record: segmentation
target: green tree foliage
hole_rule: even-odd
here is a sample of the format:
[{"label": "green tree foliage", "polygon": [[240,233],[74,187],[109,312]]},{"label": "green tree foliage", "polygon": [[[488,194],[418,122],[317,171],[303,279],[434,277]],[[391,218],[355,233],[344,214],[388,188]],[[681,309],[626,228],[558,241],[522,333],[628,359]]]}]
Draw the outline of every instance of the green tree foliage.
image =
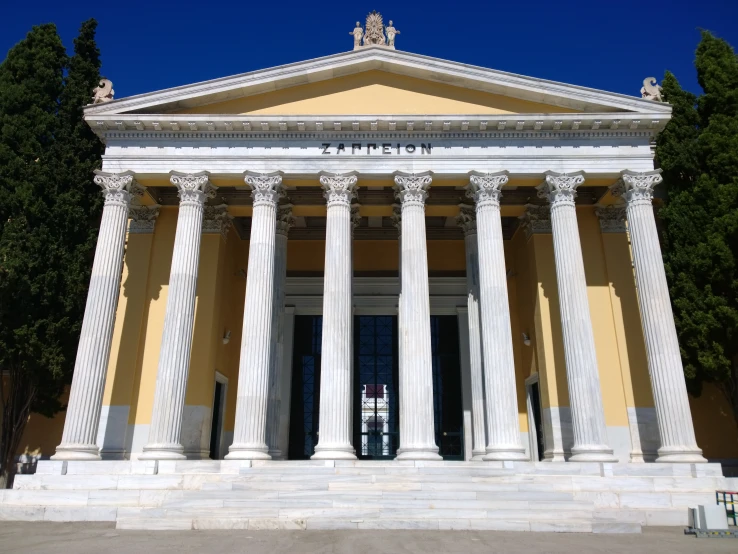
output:
[{"label": "green tree foliage", "polygon": [[663,82],[664,99],[673,105],[673,117],[657,141],[657,160],[663,172],[667,193],[666,203],[660,212],[663,223],[664,257],[688,388],[693,395],[700,395],[704,381],[715,384],[729,401],[738,423],[738,59],[729,44],[703,31],[695,62],[699,83],[705,93],[698,98],[682,89],[674,76],[667,72]]},{"label": "green tree foliage", "polygon": [[0,478],[10,483],[16,453],[30,412],[37,412],[50,417],[62,408],[59,396],[71,379],[101,207],[99,193],[91,185],[92,171],[99,163],[103,146],[82,120],[82,105],[89,103],[92,89],[99,81],[100,59],[94,39],[96,22],[91,20],[84,23],[76,40],[74,57],[68,57],[54,25],[48,24],[35,27],[10,51],[0,67],[0,368],[4,373],[0,395],[2,410],[0,433]]}]

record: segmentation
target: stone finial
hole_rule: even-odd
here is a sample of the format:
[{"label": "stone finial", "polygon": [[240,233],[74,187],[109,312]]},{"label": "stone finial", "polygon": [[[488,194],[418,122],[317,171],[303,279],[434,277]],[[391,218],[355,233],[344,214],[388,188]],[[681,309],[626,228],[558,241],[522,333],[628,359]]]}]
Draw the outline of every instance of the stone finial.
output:
[{"label": "stone finial", "polygon": [[131,219],[129,226],[129,233],[134,234],[149,234],[154,232],[155,225],[160,209],[160,205],[156,204],[151,206],[132,206],[129,210],[129,212]]},{"label": "stone finial", "polygon": [[114,99],[114,93],[112,81],[105,79],[101,79],[98,86],[93,89],[92,103],[97,104],[106,102],[110,101]]},{"label": "stone finial", "polygon": [[528,239],[534,234],[552,234],[552,229],[550,207],[547,205],[537,205],[528,204],[525,211],[519,218],[524,229]]},{"label": "stone finial", "polygon": [[602,233],[622,233],[626,232],[626,210],[624,207],[611,205],[606,207],[598,207],[594,210],[597,215]]},{"label": "stone finial", "polygon": [[641,89],[642,98],[655,101],[663,102],[662,95],[662,87],[658,85],[655,77],[647,77],[643,82],[643,86]]}]

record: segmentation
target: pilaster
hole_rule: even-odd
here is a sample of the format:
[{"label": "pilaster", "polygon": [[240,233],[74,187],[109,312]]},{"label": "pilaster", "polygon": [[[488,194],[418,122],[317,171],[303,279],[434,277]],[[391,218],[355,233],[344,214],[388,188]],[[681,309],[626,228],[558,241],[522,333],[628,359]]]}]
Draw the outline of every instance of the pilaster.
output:
[{"label": "pilaster", "polygon": [[479,259],[476,215],[474,206],[462,204],[456,220],[464,232],[465,242],[467,298],[468,339],[472,413],[472,460],[480,461],[486,454],[486,444],[484,386],[481,335],[481,324],[479,310],[480,292],[479,269]]}]

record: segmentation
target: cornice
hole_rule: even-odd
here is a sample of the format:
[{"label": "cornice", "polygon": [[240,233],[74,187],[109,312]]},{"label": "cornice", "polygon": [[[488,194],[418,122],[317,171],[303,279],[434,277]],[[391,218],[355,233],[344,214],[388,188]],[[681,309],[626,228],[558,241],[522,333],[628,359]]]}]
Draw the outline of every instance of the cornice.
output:
[{"label": "cornice", "polygon": [[406,115],[358,116],[301,116],[145,115],[140,114],[87,116],[88,122],[101,139],[134,139],[141,138],[190,139],[256,139],[315,140],[328,139],[361,140],[386,138],[405,139],[483,138],[487,139],[538,138],[650,136],[661,131],[669,120],[660,114],[631,114],[590,113],[586,114],[535,114],[410,116]]}]

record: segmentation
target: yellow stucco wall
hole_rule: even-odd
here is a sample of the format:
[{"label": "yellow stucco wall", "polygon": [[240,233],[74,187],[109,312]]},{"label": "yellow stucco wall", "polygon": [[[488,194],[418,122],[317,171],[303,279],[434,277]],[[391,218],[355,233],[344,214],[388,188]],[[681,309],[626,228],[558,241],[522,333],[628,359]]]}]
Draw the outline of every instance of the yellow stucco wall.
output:
[{"label": "yellow stucco wall", "polygon": [[492,94],[430,81],[373,70],[349,76],[313,83],[173,112],[178,113],[280,115],[326,115],[423,114],[427,115],[544,113],[568,113],[574,110]]}]

